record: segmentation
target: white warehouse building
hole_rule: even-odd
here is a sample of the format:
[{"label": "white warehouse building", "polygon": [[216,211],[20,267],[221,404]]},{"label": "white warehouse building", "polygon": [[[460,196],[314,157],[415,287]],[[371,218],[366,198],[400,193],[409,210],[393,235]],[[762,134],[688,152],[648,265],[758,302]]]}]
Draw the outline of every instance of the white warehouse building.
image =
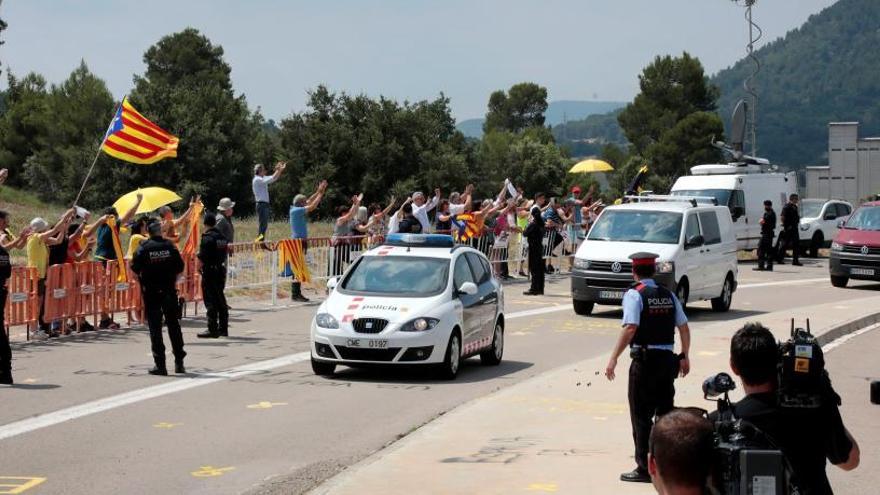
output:
[{"label": "white warehouse building", "polygon": [[829,131],[828,154],[828,166],[815,166],[806,168],[806,191],[809,198],[843,199],[856,205],[880,193],[880,137],[859,138],[859,122],[833,122],[828,124]]}]

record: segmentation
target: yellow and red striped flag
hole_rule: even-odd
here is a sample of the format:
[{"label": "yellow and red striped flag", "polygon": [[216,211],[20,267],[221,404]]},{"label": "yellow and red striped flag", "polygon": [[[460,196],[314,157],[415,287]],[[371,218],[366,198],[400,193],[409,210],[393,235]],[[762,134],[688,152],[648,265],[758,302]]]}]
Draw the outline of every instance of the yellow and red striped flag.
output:
[{"label": "yellow and red striped flag", "polygon": [[103,151],[109,155],[128,162],[139,164],[152,164],[166,158],[176,157],[179,139],[161,128],[144,117],[129,103],[126,96],[117,112],[105,136],[102,146]]}]

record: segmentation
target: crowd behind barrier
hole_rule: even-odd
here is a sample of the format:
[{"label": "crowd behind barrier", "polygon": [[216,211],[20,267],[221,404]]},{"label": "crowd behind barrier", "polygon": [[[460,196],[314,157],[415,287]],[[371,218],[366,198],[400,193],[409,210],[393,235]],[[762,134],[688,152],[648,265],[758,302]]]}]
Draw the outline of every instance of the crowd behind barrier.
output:
[{"label": "crowd behind barrier", "polygon": [[[68,321],[78,330],[83,322],[90,320],[96,326],[100,314],[125,314],[129,325],[144,321],[140,286],[127,261],[110,261],[105,265],[95,260],[49,266],[47,271],[45,295],[43,303],[44,321]],[[271,287],[272,305],[277,302],[279,283],[286,279],[279,273],[277,244],[270,242],[232,244],[228,261],[227,290]],[[366,251],[381,244],[383,239],[377,236],[354,236],[341,238],[308,238],[305,257],[313,283],[320,283],[341,274]],[[41,307],[36,268],[14,267],[9,282],[9,301],[6,308],[6,323],[8,327],[25,326],[28,340],[37,326]],[[486,254],[498,274],[500,264],[509,262],[511,273],[516,273],[526,259],[527,243],[501,243],[489,236],[471,238],[464,243]],[[569,269],[578,244],[551,230],[544,237],[544,259],[558,271]],[[179,298],[186,303],[196,303],[202,300],[200,275],[195,255],[184,256],[186,267],[177,282]],[[193,313],[197,312],[197,304],[193,304]]]}]

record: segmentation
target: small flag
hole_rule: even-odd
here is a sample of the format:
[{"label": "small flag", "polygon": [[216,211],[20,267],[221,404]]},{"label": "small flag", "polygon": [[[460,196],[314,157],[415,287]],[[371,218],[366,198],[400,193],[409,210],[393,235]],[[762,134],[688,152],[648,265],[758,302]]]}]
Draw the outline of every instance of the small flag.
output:
[{"label": "small flag", "polygon": [[458,214],[452,218],[453,236],[457,242],[464,242],[473,237],[478,237],[482,229],[482,224],[480,216],[472,213]]},{"label": "small flag", "polygon": [[121,160],[138,164],[152,164],[166,158],[176,157],[179,139],[153,123],[135,110],[125,97],[109,127],[101,147],[105,153]]},{"label": "small flag", "polygon": [[645,166],[641,167],[636,175],[630,183],[625,192],[627,196],[628,195],[636,195],[642,193],[642,183],[644,179],[648,172],[648,165],[643,165]]}]

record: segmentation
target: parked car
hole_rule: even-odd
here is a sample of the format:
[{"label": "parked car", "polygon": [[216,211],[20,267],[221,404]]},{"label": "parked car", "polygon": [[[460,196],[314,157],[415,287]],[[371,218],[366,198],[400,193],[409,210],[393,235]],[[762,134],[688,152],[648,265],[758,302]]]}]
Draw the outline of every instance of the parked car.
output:
[{"label": "parked car", "polygon": [[845,287],[850,279],[873,280],[880,280],[880,200],[863,204],[856,209],[848,219],[840,222],[840,228],[831,245],[831,251],[829,267],[831,284],[836,287]]},{"label": "parked car", "polygon": [[737,283],[737,242],[728,207],[701,204],[683,197],[665,197],[661,200],[646,196],[640,202],[608,207],[600,215],[576,253],[571,279],[573,307],[576,314],[587,315],[593,311],[595,304],[620,305],[625,291],[633,284],[631,254],[644,251],[658,253],[656,281],[674,291],[683,305],[691,301],[710,300],[715,311],[725,311],[729,309]]},{"label": "parked car", "polygon": [[811,199],[807,198],[800,201],[800,211],[801,215],[799,239],[801,249],[811,257],[818,257],[818,249],[829,248],[839,229],[840,219],[850,216],[853,205],[843,200]]}]

